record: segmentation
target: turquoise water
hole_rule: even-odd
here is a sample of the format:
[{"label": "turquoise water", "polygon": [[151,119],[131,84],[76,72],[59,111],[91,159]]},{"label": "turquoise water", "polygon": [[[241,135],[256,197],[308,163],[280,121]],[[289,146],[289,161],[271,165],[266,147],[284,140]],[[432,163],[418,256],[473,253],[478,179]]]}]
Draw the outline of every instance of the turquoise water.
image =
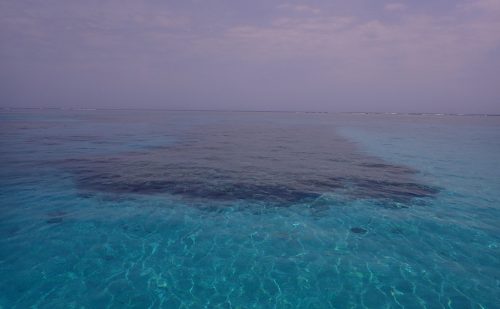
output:
[{"label": "turquoise water", "polygon": [[0,115],[0,308],[497,308],[500,301],[500,117],[409,115],[379,115],[133,111],[1,111]]}]

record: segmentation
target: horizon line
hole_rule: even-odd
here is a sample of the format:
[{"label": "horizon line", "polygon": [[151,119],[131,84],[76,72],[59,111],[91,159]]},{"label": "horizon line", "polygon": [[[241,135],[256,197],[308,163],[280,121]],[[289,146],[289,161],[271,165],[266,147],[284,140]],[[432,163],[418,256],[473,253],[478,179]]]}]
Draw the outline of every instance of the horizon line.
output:
[{"label": "horizon line", "polygon": [[102,108],[66,107],[18,107],[0,106],[0,110],[61,110],[84,111],[125,111],[129,110],[150,111],[162,111],[185,112],[216,112],[239,113],[305,113],[328,114],[354,114],[377,115],[408,115],[417,116],[421,115],[442,116],[500,116],[500,114],[494,113],[458,113],[436,112],[387,112],[359,111],[347,111],[343,112],[327,111],[295,110],[248,110],[226,109],[182,109],[160,108],[129,107],[119,108]]}]

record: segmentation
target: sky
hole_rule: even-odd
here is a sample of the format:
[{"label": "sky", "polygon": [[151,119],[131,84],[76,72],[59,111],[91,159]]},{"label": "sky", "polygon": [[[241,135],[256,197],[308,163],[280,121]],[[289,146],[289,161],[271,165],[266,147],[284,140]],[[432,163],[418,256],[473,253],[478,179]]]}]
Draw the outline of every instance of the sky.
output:
[{"label": "sky", "polygon": [[0,0],[0,106],[11,107],[121,108],[326,111],[337,112],[401,112],[500,113],[500,0],[415,0],[411,1],[335,0],[287,1],[273,0],[182,0],[176,1],[142,0]]}]

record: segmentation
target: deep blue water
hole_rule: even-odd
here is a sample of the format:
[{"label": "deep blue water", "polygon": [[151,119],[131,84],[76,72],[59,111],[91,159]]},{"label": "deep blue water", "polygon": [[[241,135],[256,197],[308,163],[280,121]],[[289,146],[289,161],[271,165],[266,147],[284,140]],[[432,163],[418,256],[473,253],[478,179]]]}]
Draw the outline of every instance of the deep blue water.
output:
[{"label": "deep blue water", "polygon": [[0,308],[500,308],[500,117],[409,115],[375,115],[213,112],[4,110],[0,114]]}]

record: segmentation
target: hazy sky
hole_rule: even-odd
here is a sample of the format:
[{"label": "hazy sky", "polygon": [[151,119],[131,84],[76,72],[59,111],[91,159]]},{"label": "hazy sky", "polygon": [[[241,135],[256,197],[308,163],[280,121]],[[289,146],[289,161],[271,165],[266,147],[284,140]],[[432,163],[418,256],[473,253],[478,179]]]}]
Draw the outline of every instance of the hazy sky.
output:
[{"label": "hazy sky", "polygon": [[270,0],[183,0],[175,1],[143,0],[0,0],[0,106],[99,107],[112,108],[129,107],[195,109],[286,110],[500,113],[500,0],[415,0],[411,1],[335,0],[290,1]]}]

